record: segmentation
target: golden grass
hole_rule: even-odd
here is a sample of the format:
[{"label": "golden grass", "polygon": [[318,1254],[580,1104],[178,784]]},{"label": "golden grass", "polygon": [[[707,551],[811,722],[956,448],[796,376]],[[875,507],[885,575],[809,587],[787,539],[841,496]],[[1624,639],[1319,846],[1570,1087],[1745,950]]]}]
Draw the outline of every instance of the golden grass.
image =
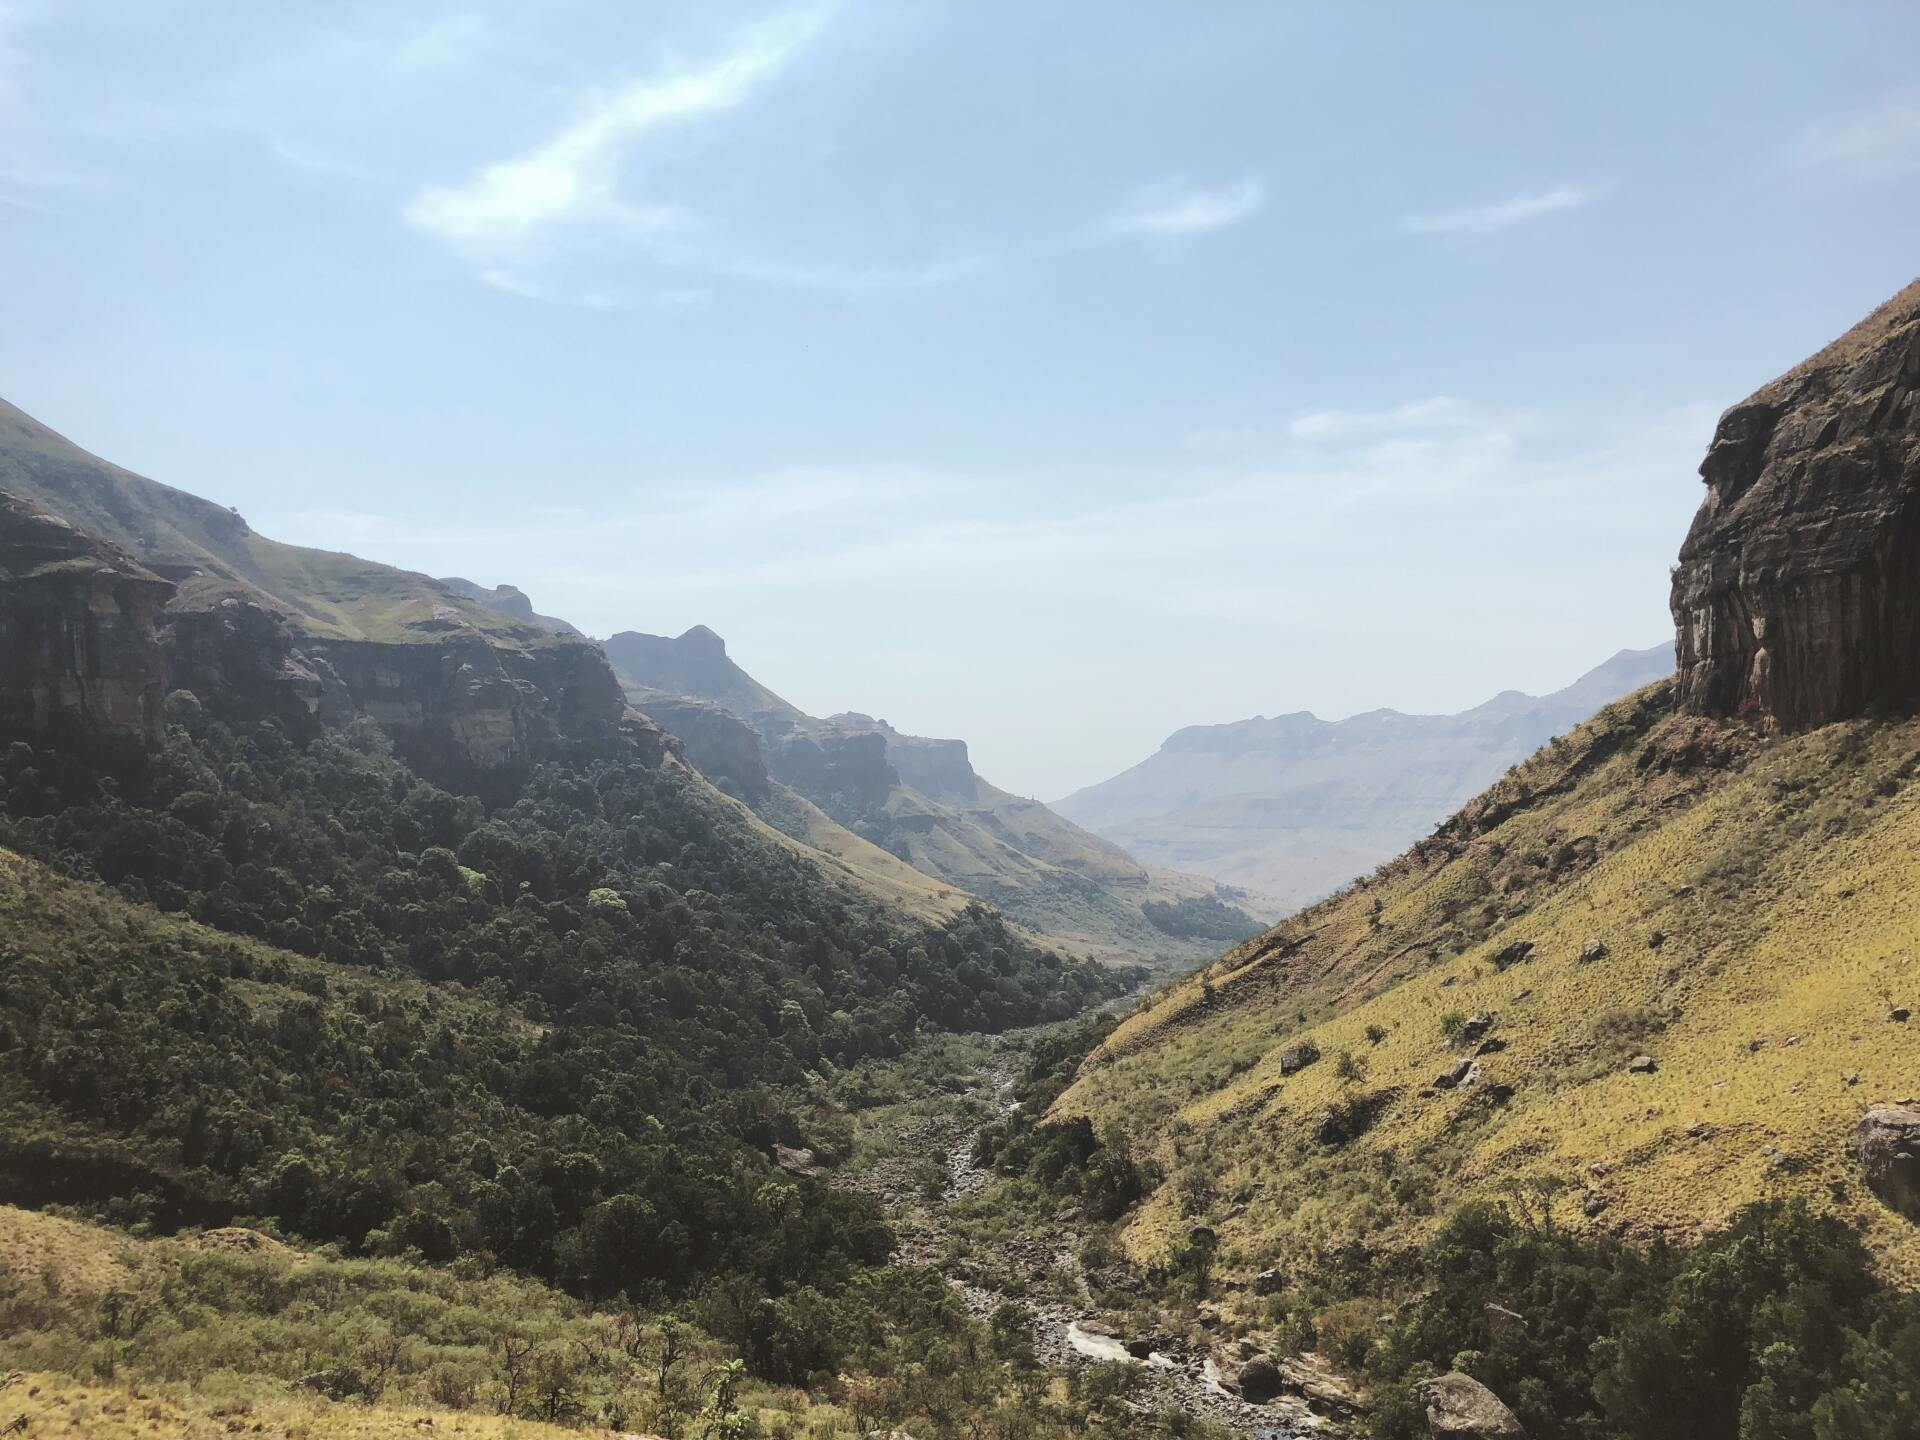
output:
[{"label": "golden grass", "polygon": [[30,1440],[104,1440],[146,1436],[154,1440],[225,1440],[236,1435],[268,1440],[424,1440],[438,1436],[460,1436],[470,1440],[606,1440],[616,1432],[427,1407],[345,1404],[294,1394],[265,1398],[217,1398],[182,1389],[141,1384],[87,1384],[45,1372],[28,1372],[0,1392],[0,1426],[24,1416]]},{"label": "golden grass", "polygon": [[[1698,721],[1659,718],[1647,694],[1615,708],[1468,808],[1483,821],[1248,944],[1123,1024],[1056,1108],[1135,1124],[1174,1177],[1144,1208],[1125,1239],[1142,1256],[1158,1255],[1201,1213],[1220,1231],[1228,1260],[1251,1268],[1306,1259],[1346,1242],[1411,1243],[1463,1199],[1495,1195],[1517,1177],[1544,1176],[1567,1186],[1555,1212],[1567,1224],[1685,1238],[1765,1194],[1798,1193],[1860,1225],[1890,1275],[1920,1283],[1920,1229],[1892,1215],[1861,1186],[1848,1149],[1867,1104],[1920,1092],[1920,1027],[1889,1021],[1889,1009],[1920,997],[1920,794],[1910,782],[1920,751],[1920,722],[1856,723],[1770,742],[1725,727],[1704,736],[1731,764],[1662,768],[1700,736]],[[1463,1055],[1441,1033],[1446,1014],[1491,1014],[1504,1049],[1481,1058],[1482,1077],[1460,1092],[1432,1088],[1433,1078]],[[1313,1134],[1322,1115],[1362,1098],[1376,1107],[1370,1129],[1343,1145],[1325,1146]],[[1292,1077],[1279,1075],[1278,1050],[1294,1038],[1311,1038],[1324,1058]],[[1534,942],[1531,958],[1498,970],[1492,957],[1518,939]],[[1659,1063],[1655,1074],[1628,1074],[1624,1061],[1643,1050]],[[1607,1202],[1591,1219],[1578,1202],[1590,1184]],[[1334,1062],[1345,1050],[1364,1070],[1343,1080]],[[1608,947],[1600,960],[1579,959],[1590,938]],[[1490,1086],[1512,1086],[1511,1100],[1495,1104]]]}]

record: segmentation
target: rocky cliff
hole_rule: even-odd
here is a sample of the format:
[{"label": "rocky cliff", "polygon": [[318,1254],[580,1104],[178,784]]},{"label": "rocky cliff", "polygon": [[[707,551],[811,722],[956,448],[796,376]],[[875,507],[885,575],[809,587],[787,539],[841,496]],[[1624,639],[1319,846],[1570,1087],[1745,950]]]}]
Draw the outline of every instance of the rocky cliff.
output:
[{"label": "rocky cliff", "polygon": [[767,799],[772,783],[758,733],[725,707],[699,699],[636,686],[628,688],[628,700],[651,720],[682,742],[687,760],[722,788],[753,804]]},{"label": "rocky cliff", "polygon": [[1677,630],[1682,704],[1698,714],[1749,714],[1785,728],[1815,724],[1881,706],[1907,710],[1920,700],[1920,282],[1913,283],[1844,336],[1723,414],[1700,472],[1708,490],[1680,552],[1670,597]]},{"label": "rocky cliff", "polygon": [[38,734],[69,725],[108,736],[150,738],[157,730],[167,671],[160,619],[174,587],[117,548],[10,494],[0,493],[0,696],[0,722],[10,734]]},{"label": "rocky cliff", "polygon": [[18,600],[5,606],[10,674],[34,674],[37,687],[8,686],[9,728],[33,728],[36,716],[70,710],[111,731],[151,728],[163,689],[187,689],[220,712],[248,719],[270,718],[301,737],[364,713],[379,722],[411,765],[443,784],[503,796],[539,761],[606,752],[664,754],[666,736],[628,713],[617,681],[599,647],[542,615],[515,589],[443,581],[352,556],[282,544],[259,535],[235,512],[96,458],[22,412],[0,401],[0,489],[20,496],[8,526],[17,533]]}]

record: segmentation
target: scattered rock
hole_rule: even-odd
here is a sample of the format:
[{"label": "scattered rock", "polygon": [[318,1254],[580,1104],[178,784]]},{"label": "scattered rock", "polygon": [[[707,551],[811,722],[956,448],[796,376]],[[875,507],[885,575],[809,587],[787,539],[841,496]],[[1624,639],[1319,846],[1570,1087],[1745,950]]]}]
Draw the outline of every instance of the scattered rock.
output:
[{"label": "scattered rock", "polygon": [[1469,1058],[1457,1062],[1446,1071],[1435,1077],[1431,1084],[1440,1089],[1451,1090],[1469,1083],[1473,1077],[1476,1067]]},{"label": "scattered rock", "polygon": [[1861,1076],[1856,1072],[1851,1072],[1842,1077],[1843,1083],[1850,1087],[1856,1086],[1859,1082]]},{"label": "scattered rock", "polygon": [[1285,1278],[1282,1272],[1276,1268],[1262,1271],[1253,1277],[1252,1285],[1253,1293],[1257,1296],[1265,1296],[1278,1293],[1284,1289]]},{"label": "scattered rock", "polygon": [[1490,1037],[1477,1046],[1474,1052],[1475,1056],[1483,1056],[1501,1052],[1507,1048],[1507,1041],[1498,1037]]},{"label": "scattered rock", "polygon": [[1627,1068],[1630,1073],[1643,1074],[1655,1073],[1659,1067],[1653,1058],[1644,1054],[1633,1057],[1629,1062]]},{"label": "scattered rock", "polygon": [[1462,1372],[1453,1371],[1425,1382],[1419,1388],[1420,1399],[1425,1403],[1430,1433],[1434,1440],[1526,1440],[1526,1432],[1510,1409],[1483,1384]]},{"label": "scattered rock", "polygon": [[1854,1150],[1869,1188],[1890,1208],[1909,1219],[1920,1221],[1920,1111],[1897,1105],[1879,1104],[1867,1110],[1855,1132]]},{"label": "scattered rock", "polygon": [[1278,1055],[1278,1066],[1282,1076],[1294,1075],[1320,1058],[1320,1050],[1311,1040],[1288,1045]]},{"label": "scattered rock", "polygon": [[1578,958],[1581,963],[1591,963],[1602,959],[1609,953],[1606,944],[1597,937],[1589,937],[1583,944],[1579,953]]},{"label": "scattered rock", "polygon": [[1519,940],[1506,945],[1489,957],[1496,970],[1503,971],[1515,964],[1528,960],[1535,949],[1535,942],[1528,940]]},{"label": "scattered rock", "polygon": [[1464,1042],[1472,1042],[1480,1040],[1492,1029],[1494,1023],[1493,1016],[1479,1014],[1468,1018],[1461,1026],[1461,1035]]},{"label": "scattered rock", "polygon": [[1610,1204],[1609,1198],[1596,1189],[1588,1188],[1582,1194],[1582,1212],[1589,1218],[1598,1217]]},{"label": "scattered rock", "polygon": [[1284,1389],[1297,1393],[1306,1400],[1310,1409],[1322,1415],[1351,1416],[1361,1414],[1369,1407],[1366,1396],[1339,1378],[1317,1353],[1308,1352],[1282,1359],[1276,1361]]},{"label": "scattered rock", "polygon": [[1910,1019],[1911,1011],[1907,1006],[1892,1008],[1889,1013],[1890,1022],[1905,1023]]},{"label": "scattered rock", "polygon": [[821,1173],[813,1150],[802,1147],[791,1147],[775,1142],[772,1146],[773,1159],[778,1167],[794,1175],[809,1178],[816,1177]]},{"label": "scattered rock", "polygon": [[1667,937],[1663,931],[1653,930],[1647,938],[1647,947],[1654,949],[1658,949],[1664,944]]},{"label": "scattered rock", "polygon": [[1221,1384],[1248,1402],[1258,1404],[1263,1403],[1279,1393],[1282,1387],[1280,1371],[1273,1360],[1264,1355],[1257,1355],[1232,1370],[1222,1372]]}]

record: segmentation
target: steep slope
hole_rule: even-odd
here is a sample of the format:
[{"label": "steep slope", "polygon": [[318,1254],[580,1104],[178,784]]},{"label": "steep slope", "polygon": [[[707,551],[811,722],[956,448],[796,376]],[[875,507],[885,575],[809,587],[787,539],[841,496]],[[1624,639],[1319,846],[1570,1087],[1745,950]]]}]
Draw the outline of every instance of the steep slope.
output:
[{"label": "steep slope", "polygon": [[[1112,959],[1197,959],[1211,951],[1211,943],[1148,918],[1212,899],[1216,888],[1209,880],[1145,867],[1121,848],[1078,827],[1040,803],[999,790],[975,773],[964,741],[904,735],[882,720],[854,712],[812,718],[759,683],[731,659],[721,638],[702,625],[674,638],[623,632],[605,642],[631,703],[681,740],[695,764],[788,833],[821,837],[817,819],[949,886],[992,902],[1022,929],[1076,954]],[[795,798],[812,814],[796,823]],[[834,836],[834,847],[847,854],[851,847]]]},{"label": "steep slope", "polygon": [[1267,898],[1280,911],[1311,902],[1398,852],[1547,739],[1570,728],[1602,705],[1672,671],[1671,645],[1640,651],[1624,650],[1562,690],[1540,698],[1510,691],[1460,715],[1426,716],[1381,710],[1330,723],[1304,713],[1183,729],[1169,738],[1155,755],[1113,778],[1054,802],[1053,810],[1155,864],[1206,874]]},{"label": "steep slope", "polygon": [[[1053,1113],[1128,1125],[1169,1174],[1126,1233],[1137,1253],[1166,1256],[1194,1223],[1213,1227],[1225,1267],[1322,1276],[1358,1256],[1387,1266],[1464,1200],[1522,1194],[1576,1232],[1687,1239],[1761,1196],[1796,1196],[1859,1227],[1889,1274],[1920,1282],[1920,1212],[1889,1103],[1911,1106],[1920,1046],[1910,1015],[1920,991],[1920,721],[1900,712],[1908,676],[1849,616],[1894,625],[1911,596],[1905,549],[1918,472],[1911,463],[1912,291],[1761,396],[1782,397],[1760,463],[1772,493],[1727,526],[1727,447],[1745,443],[1753,402],[1727,412],[1703,471],[1711,488],[1674,586],[1683,678],[1641,690],[1539,751],[1400,858],[1229,954],[1127,1019],[1088,1061]],[[1796,658],[1727,669],[1727,615],[1756,616],[1766,623],[1741,632]],[[1844,553],[1872,563],[1834,563],[1835,515],[1854,516]],[[1878,710],[1796,732],[1786,721]]]},{"label": "steep slope", "polygon": [[191,688],[234,716],[271,719],[293,732],[311,735],[358,712],[374,718],[415,765],[462,788],[502,796],[539,761],[621,746],[636,739],[613,673],[592,643],[477,602],[427,577],[350,556],[283,544],[257,535],[237,513],[100,460],[10,405],[0,402],[0,494],[8,494],[116,547],[173,585],[162,619],[170,688]]}]

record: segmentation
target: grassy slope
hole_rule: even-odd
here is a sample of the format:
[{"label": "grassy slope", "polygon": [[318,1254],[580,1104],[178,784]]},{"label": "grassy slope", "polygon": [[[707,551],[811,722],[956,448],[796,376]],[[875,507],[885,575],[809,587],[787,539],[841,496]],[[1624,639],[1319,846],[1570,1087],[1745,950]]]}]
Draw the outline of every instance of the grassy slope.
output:
[{"label": "grassy slope", "polygon": [[316,636],[391,642],[443,642],[450,634],[476,633],[509,648],[531,648],[567,639],[457,595],[429,577],[347,555],[283,544],[255,534],[231,511],[193,495],[147,479],[90,454],[10,404],[0,400],[0,489],[21,495],[77,525],[120,544],[142,561],[180,579],[176,608],[205,609],[236,595],[284,612],[298,628]]},{"label": "grassy slope", "polygon": [[[1920,995],[1918,721],[1859,722],[1777,740],[1668,713],[1665,685],[1617,704],[1511,773],[1442,832],[1371,878],[1236,950],[1125,1022],[1055,1109],[1123,1120],[1150,1136],[1171,1176],[1126,1235],[1136,1253],[1157,1255],[1196,1217],[1216,1223],[1229,1265],[1304,1262],[1362,1237],[1376,1248],[1411,1241],[1460,1201],[1535,1174],[1569,1185],[1555,1207],[1565,1223],[1684,1235],[1764,1193],[1799,1192],[1859,1223],[1893,1274],[1920,1281],[1920,1230],[1893,1217],[1861,1187],[1848,1151],[1853,1125],[1868,1103],[1920,1091],[1920,1028],[1891,1022],[1888,1010]],[[1430,1086],[1462,1053],[1442,1035],[1447,1014],[1492,1014],[1506,1049],[1481,1059],[1485,1078],[1457,1093]],[[1376,1108],[1370,1129],[1343,1145],[1325,1146],[1313,1134],[1324,1112],[1362,1100]],[[1279,1075],[1280,1047],[1310,1037],[1324,1057],[1291,1078]],[[1491,957],[1519,939],[1534,942],[1532,958],[1499,971]],[[1610,1202],[1596,1219],[1582,1215],[1579,1192],[1590,1183]],[[1657,1074],[1627,1074],[1624,1062],[1641,1051],[1658,1060]],[[1336,1074],[1343,1049],[1365,1066],[1358,1080]],[[1601,960],[1578,958],[1589,938],[1609,947]],[[1495,1082],[1514,1087],[1504,1104],[1488,1091]]]}]

